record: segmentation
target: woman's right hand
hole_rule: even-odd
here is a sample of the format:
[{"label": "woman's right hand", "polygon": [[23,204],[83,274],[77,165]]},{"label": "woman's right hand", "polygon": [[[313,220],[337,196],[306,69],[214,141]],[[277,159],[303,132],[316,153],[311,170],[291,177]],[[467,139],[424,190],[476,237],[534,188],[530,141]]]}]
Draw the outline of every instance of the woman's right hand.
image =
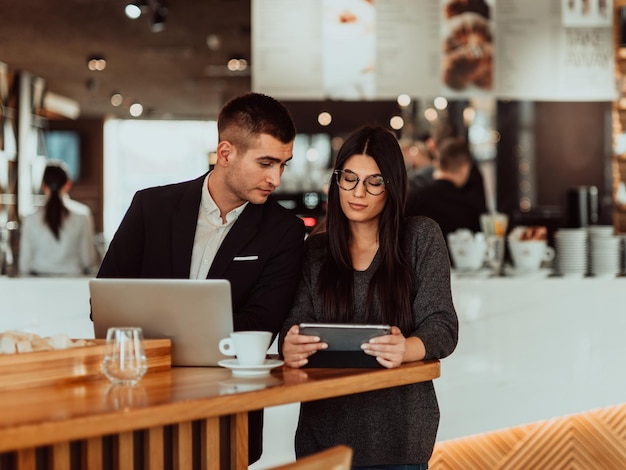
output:
[{"label": "woman's right hand", "polygon": [[320,350],[326,349],[328,345],[320,340],[318,336],[300,335],[298,325],[293,325],[285,336],[282,347],[282,354],[286,366],[294,368],[300,368],[308,363],[308,357]]}]

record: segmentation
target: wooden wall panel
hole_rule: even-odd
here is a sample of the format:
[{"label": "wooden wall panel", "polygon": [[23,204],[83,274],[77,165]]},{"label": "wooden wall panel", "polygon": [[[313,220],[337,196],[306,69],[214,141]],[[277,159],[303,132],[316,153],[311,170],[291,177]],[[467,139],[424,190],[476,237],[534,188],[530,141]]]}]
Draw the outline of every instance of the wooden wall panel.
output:
[{"label": "wooden wall panel", "polygon": [[573,470],[601,469],[606,470],[622,470],[626,468],[626,404],[609,407],[552,419],[460,439],[438,442],[435,447],[430,463],[430,470],[491,470],[524,470],[528,469]]}]

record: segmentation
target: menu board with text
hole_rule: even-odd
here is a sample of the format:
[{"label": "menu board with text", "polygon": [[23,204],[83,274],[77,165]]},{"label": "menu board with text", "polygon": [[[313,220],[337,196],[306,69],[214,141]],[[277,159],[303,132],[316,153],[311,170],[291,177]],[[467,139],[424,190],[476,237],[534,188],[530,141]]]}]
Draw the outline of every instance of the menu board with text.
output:
[{"label": "menu board with text", "polygon": [[612,7],[585,11],[576,0],[487,0],[472,2],[451,0],[252,0],[252,89],[283,99],[318,100],[322,99],[351,100],[393,99],[403,93],[418,98],[441,96],[452,98],[487,96],[501,99],[549,101],[612,101],[615,97]]}]

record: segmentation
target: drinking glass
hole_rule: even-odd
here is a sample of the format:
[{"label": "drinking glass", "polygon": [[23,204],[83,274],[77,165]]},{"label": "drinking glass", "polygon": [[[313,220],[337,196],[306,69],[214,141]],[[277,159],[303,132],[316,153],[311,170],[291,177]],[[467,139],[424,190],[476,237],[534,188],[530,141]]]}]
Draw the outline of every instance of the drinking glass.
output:
[{"label": "drinking glass", "polygon": [[135,385],[143,376],[147,370],[147,362],[143,340],[143,336],[142,329],[138,327],[112,327],[107,330],[106,349],[102,365],[103,372],[106,376],[113,384],[122,385]]},{"label": "drinking glass", "polygon": [[487,261],[492,270],[494,276],[501,276],[502,274],[505,246],[505,241],[504,237],[495,235],[489,235],[486,237],[488,246],[487,253]]}]

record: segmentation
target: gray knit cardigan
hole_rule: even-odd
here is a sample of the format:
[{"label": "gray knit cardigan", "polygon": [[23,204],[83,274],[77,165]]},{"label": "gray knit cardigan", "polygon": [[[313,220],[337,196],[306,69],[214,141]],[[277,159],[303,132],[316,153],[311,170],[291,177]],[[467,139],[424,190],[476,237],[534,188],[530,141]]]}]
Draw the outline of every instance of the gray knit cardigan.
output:
[{"label": "gray knit cardigan", "polygon": [[[334,398],[302,403],[295,441],[297,458],[340,444],[349,445],[354,451],[353,466],[427,463],[434,448],[440,413],[432,381]],[[451,296],[449,255],[441,231],[435,222],[425,217],[412,217],[407,220],[402,247],[415,273],[412,308],[416,329],[410,332],[402,332],[406,336],[418,336],[426,347],[426,359],[442,359],[454,351],[458,338],[458,321]],[[280,345],[289,328],[295,323],[321,321],[321,299],[317,293],[317,285],[321,267],[327,256],[326,233],[307,238],[305,259],[301,278],[293,306],[281,332]],[[364,308],[367,287],[380,262],[378,253],[367,271],[354,271],[355,313],[354,323],[365,323]],[[380,312],[380,307],[374,301],[374,308]]]}]

